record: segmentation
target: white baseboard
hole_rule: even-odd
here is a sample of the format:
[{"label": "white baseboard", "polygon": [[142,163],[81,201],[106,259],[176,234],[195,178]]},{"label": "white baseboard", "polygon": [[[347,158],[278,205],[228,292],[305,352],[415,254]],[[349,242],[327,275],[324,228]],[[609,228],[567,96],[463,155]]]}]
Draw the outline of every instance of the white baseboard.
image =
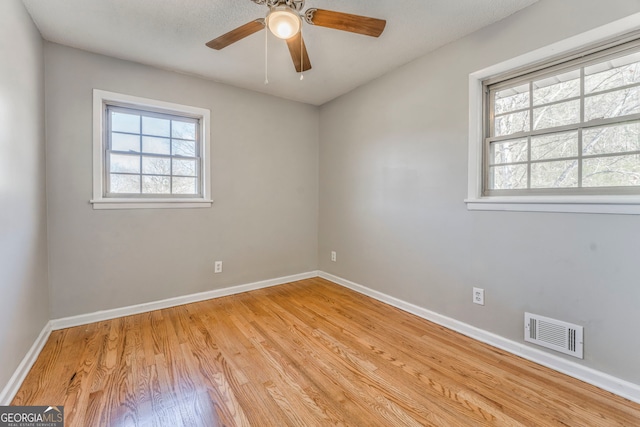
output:
[{"label": "white baseboard", "polygon": [[136,314],[167,308],[245,292],[269,287],[310,278],[319,276],[317,271],[310,272],[277,278],[241,285],[182,296],[124,307],[56,319],[51,321],[51,326],[52,330],[58,330],[121,317]]},{"label": "white baseboard", "polygon": [[640,385],[632,383],[627,381],[562,358],[546,352],[500,336],[407,302],[334,275],[321,271],[317,274],[323,278],[425,319],[467,336],[511,353],[598,387],[640,404]]},{"label": "white baseboard", "polygon": [[4,388],[0,393],[0,406],[9,406],[21,385],[32,367],[50,335],[52,330],[51,326],[51,322],[47,322],[37,338]]}]

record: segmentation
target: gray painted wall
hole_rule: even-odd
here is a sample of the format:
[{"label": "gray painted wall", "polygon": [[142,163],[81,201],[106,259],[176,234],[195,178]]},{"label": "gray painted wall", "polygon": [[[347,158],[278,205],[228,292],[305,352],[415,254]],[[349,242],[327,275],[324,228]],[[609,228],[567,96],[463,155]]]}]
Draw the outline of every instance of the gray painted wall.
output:
[{"label": "gray painted wall", "polygon": [[49,319],[47,269],[45,174],[43,44],[39,33],[19,0],[2,0],[0,4],[0,105],[0,326],[0,389],[5,385]]},{"label": "gray painted wall", "polygon": [[[310,271],[317,268],[318,160],[319,113],[317,108],[150,67],[94,54],[55,44],[45,43],[47,139],[47,181],[49,220],[50,277],[52,318],[88,313]],[[92,92],[94,88],[210,109],[212,114],[212,185],[213,207],[206,209],[121,210],[93,210],[89,202],[92,196]],[[224,273],[213,275],[214,260],[224,261]]]},{"label": "gray painted wall", "polygon": [[[639,11],[639,0],[543,0],[500,22],[438,50],[336,100],[321,107],[320,170],[319,263],[320,269],[508,338],[522,342],[524,310],[585,325],[585,364],[640,385],[638,326],[640,322],[638,264],[640,253],[640,216],[466,211],[464,201],[467,191],[468,75],[472,72]],[[485,287],[485,307],[472,304],[472,286]],[[329,251],[337,251],[338,262],[330,262]]]}]

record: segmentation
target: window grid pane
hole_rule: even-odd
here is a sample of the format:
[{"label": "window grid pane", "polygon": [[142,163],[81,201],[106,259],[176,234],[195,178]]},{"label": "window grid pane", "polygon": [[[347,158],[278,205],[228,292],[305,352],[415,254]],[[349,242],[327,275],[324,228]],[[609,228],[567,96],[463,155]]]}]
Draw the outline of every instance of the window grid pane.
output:
[{"label": "window grid pane", "polygon": [[105,152],[105,169],[107,173],[106,196],[145,196],[178,197],[200,196],[200,143],[197,120],[176,115],[151,112],[117,106],[107,106],[107,134]]},{"label": "window grid pane", "polygon": [[489,106],[485,145],[485,192],[500,191],[496,194],[525,194],[532,191],[563,189],[563,194],[573,189],[574,194],[580,194],[581,189],[604,188],[608,191],[617,188],[626,188],[640,194],[640,49],[636,48],[634,52],[620,57],[610,54],[595,61],[585,58],[583,64],[536,76],[524,84],[522,78],[514,77],[513,87],[502,81],[488,86]]}]

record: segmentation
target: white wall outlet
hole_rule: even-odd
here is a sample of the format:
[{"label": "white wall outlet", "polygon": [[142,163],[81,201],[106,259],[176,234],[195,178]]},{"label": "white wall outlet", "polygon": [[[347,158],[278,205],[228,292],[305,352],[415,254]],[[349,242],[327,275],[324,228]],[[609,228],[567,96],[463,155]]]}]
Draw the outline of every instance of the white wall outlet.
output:
[{"label": "white wall outlet", "polygon": [[336,262],[337,260],[337,256],[336,251],[331,251],[331,260],[332,262]]},{"label": "white wall outlet", "polygon": [[473,303],[481,305],[484,305],[484,289],[474,287],[473,290]]},{"label": "white wall outlet", "polygon": [[223,269],[223,262],[221,261],[215,261],[214,272],[215,273],[222,273]]}]

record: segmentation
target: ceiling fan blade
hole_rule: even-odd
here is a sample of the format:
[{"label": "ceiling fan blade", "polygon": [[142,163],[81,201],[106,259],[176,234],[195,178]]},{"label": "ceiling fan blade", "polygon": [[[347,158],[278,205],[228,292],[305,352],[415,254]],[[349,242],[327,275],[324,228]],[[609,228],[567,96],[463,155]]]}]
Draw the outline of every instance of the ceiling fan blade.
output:
[{"label": "ceiling fan blade", "polygon": [[265,26],[264,19],[257,19],[235,29],[221,36],[206,43],[207,46],[213,49],[220,50],[264,28]]},{"label": "ceiling fan blade", "polygon": [[311,24],[360,34],[375,37],[379,37],[385,28],[386,24],[386,20],[379,19],[327,10],[319,9],[309,9],[306,13],[305,19]]},{"label": "ceiling fan blade", "polygon": [[287,40],[287,44],[295,67],[297,72],[301,72],[306,71],[312,68],[306,47],[304,41],[300,32],[294,36]]}]

